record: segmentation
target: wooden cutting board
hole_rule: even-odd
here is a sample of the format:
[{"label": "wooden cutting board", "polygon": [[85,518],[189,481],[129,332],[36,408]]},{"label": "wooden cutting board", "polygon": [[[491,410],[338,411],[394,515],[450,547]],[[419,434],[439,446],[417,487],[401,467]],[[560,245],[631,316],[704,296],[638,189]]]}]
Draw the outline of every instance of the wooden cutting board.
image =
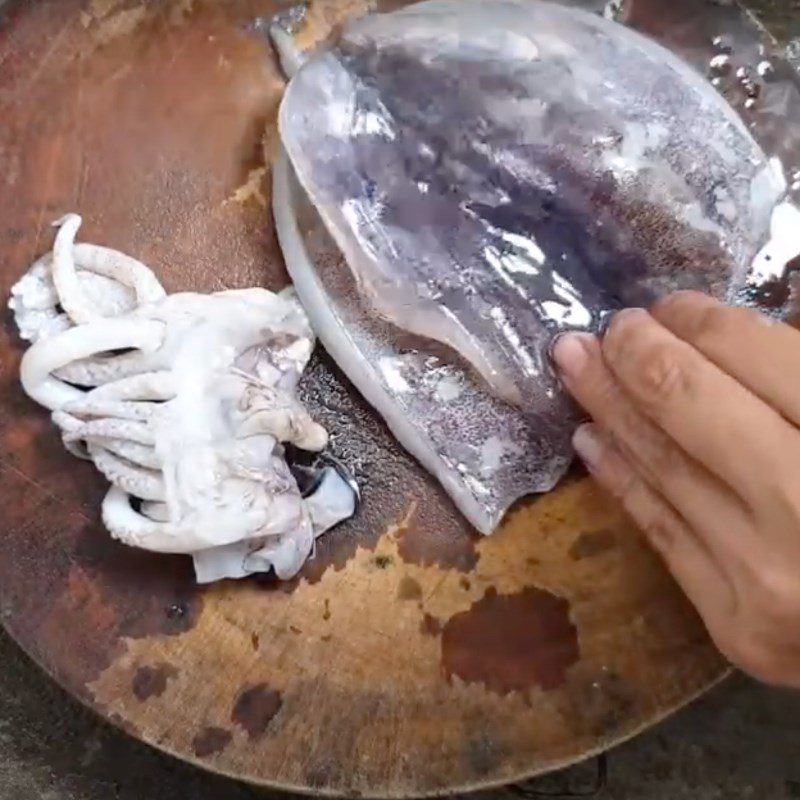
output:
[{"label": "wooden cutting board", "polygon": [[[66,689],[132,735],[200,766],[257,783],[312,792],[393,797],[460,791],[519,780],[598,752],[650,726],[709,687],[727,672],[697,617],[623,513],[578,473],[549,495],[520,504],[493,538],[478,539],[432,480],[396,445],[381,422],[323,353],[317,356],[303,386],[312,411],[333,433],[333,451],[355,471],[364,491],[359,517],[327,536],[299,579],[284,585],[263,579],[196,588],[188,559],[135,552],[111,541],[98,520],[104,483],[91,466],[66,454],[46,414],[23,396],[16,381],[22,348],[7,312],[0,333],[0,496],[3,508],[0,556],[0,608],[4,625],[27,652]],[[83,239],[120,249],[150,264],[169,290],[211,290],[259,285],[278,290],[287,280],[271,222],[268,154],[274,149],[275,117],[284,82],[255,20],[280,8],[270,0],[123,2],[119,0],[37,0],[6,4],[0,25],[0,298],[53,239],[50,222],[70,210],[84,215]],[[329,0],[312,6],[310,27],[302,33],[310,43],[360,6]],[[634,7],[645,24],[666,8],[695,30],[693,2],[650,3]]]}]

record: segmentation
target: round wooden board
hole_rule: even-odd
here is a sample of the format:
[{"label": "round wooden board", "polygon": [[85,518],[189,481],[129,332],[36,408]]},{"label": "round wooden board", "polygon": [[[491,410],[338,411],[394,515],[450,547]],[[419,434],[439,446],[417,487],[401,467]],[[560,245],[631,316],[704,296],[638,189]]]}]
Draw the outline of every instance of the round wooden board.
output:
[{"label": "round wooden board", "polygon": [[[46,414],[23,396],[16,381],[22,349],[6,313],[0,346],[0,496],[3,502],[3,545],[0,551],[0,602],[4,624],[20,644],[67,690],[134,735],[189,761],[248,781],[312,792],[393,797],[454,792],[518,780],[597,752],[649,726],[717,681],[727,670],[697,617],[619,509],[577,474],[550,495],[519,505],[494,537],[478,540],[441,491],[401,449],[324,355],[318,355],[304,385],[315,415],[333,431],[333,451],[353,468],[363,487],[363,506],[356,520],[328,535],[300,579],[286,585],[254,580],[197,589],[188,559],[135,552],[111,541],[98,520],[104,483],[90,466],[66,454]],[[10,5],[0,24],[0,297],[51,242],[50,222],[70,210],[85,216],[81,238],[123,250],[152,265],[169,290],[256,286],[278,288],[287,282],[272,227],[262,133],[269,153],[283,84],[269,49],[248,23],[277,9],[271,1],[129,3],[118,0],[41,0]],[[328,4],[324,23],[334,23],[343,6]]]}]

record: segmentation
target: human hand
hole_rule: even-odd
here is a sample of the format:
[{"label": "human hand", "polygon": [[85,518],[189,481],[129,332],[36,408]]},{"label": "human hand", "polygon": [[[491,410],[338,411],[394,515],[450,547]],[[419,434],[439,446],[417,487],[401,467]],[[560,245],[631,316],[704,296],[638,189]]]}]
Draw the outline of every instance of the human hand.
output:
[{"label": "human hand", "polygon": [[736,665],[765,682],[800,687],[800,332],[750,310],[729,308],[702,294],[682,291],[663,300],[649,312],[633,309],[617,313],[602,341],[590,334],[566,334],[557,341],[553,355],[564,385],[594,420],[575,433],[574,446],[594,478],[622,502],[700,613],[716,645]]}]

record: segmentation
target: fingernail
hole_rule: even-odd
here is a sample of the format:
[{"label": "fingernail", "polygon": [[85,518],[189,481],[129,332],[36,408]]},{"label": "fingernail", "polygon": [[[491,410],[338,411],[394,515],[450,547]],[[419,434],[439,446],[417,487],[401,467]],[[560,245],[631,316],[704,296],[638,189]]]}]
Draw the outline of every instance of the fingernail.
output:
[{"label": "fingernail", "polygon": [[568,376],[577,376],[583,369],[589,358],[587,347],[587,341],[593,338],[590,334],[578,333],[566,333],[559,336],[553,344],[552,353],[552,358],[560,372]]},{"label": "fingernail", "polygon": [[573,436],[572,443],[577,454],[587,467],[591,470],[600,462],[605,448],[604,443],[601,438],[597,426],[590,423],[580,425]]}]

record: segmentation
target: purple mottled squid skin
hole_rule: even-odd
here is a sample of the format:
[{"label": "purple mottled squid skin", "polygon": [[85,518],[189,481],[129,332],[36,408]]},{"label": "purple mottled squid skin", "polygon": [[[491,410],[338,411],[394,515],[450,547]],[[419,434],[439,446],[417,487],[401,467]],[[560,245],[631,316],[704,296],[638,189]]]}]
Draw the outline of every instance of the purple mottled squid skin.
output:
[{"label": "purple mottled squid skin", "polygon": [[568,463],[569,435],[576,418],[549,365],[548,350],[554,334],[566,329],[598,330],[616,308],[647,305],[671,290],[694,287],[731,301],[741,296],[749,265],[768,233],[770,212],[785,186],[738,118],[710,86],[667,51],[627,29],[584,12],[530,0],[501,0],[488,4],[472,0],[432,0],[389,15],[370,16],[352,26],[335,45],[315,54],[292,80],[281,109],[281,135],[294,171],[346,260],[374,314],[404,330],[451,347],[471,365],[492,394],[515,407],[537,433],[536,447],[565,457],[544,459],[536,482],[549,489]]}]

